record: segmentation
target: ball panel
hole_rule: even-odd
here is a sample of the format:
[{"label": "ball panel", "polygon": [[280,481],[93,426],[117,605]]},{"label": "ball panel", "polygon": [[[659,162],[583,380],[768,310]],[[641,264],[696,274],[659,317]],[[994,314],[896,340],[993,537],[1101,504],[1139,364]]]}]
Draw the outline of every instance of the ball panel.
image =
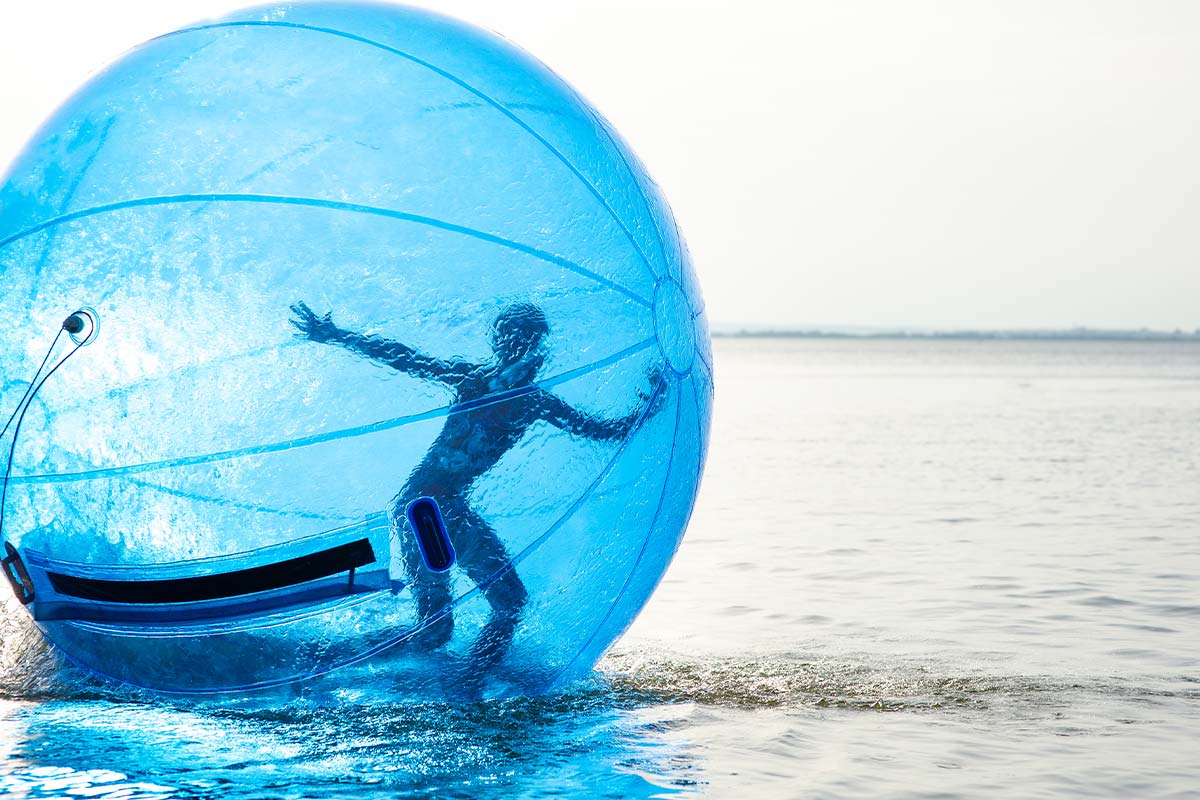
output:
[{"label": "ball panel", "polygon": [[[69,131],[30,149],[14,169],[12,187],[25,187],[5,205],[38,207],[36,213],[14,215],[33,222],[115,202],[182,194],[245,193],[343,201],[407,212],[485,231],[577,261],[637,293],[648,294],[654,278],[648,274],[642,244],[625,236],[629,223],[592,184],[602,178],[606,185],[628,185],[625,176],[610,174],[625,168],[603,155],[608,138],[565,88],[544,83],[545,70],[536,64],[509,66],[486,73],[488,80],[516,87],[542,86],[541,96],[511,103],[539,116],[532,124],[511,117],[510,105],[486,102],[469,89],[423,63],[360,40],[312,28],[272,26],[206,28],[152,41],[103,74],[60,112],[57,126]],[[587,178],[534,127],[541,122],[558,127],[556,137],[579,147],[578,158],[592,161],[597,177]],[[65,150],[77,154],[74,169],[64,171],[58,166]]]},{"label": "ball panel", "polygon": [[632,238],[653,281],[667,273],[662,244],[673,237],[670,212],[637,157],[601,115],[570,86],[535,57],[510,42],[473,29],[453,19],[426,10],[408,9],[403,21],[386,12],[349,4],[321,4],[291,7],[265,6],[229,16],[230,21],[303,25],[356,36],[396,50],[457,78],[500,106],[556,152],[590,185]]},{"label": "ball panel", "polygon": [[[552,323],[544,380],[583,369],[645,340],[654,332],[648,310],[552,264],[481,241],[404,222],[352,214],[331,222],[326,210],[214,204],[187,204],[183,206],[126,210],[72,224],[56,245],[54,263],[43,270],[36,298],[24,299],[17,292],[0,299],[0,327],[11,332],[52,328],[53,297],[85,280],[105,295],[100,307],[108,322],[105,359],[88,350],[72,366],[72,382],[47,384],[45,397],[62,406],[84,407],[94,428],[89,442],[106,441],[105,452],[80,451],[80,458],[38,467],[39,472],[111,467],[267,444],[352,428],[443,407],[450,396],[435,384],[398,373],[341,350],[297,341],[288,306],[301,300],[335,312],[335,320],[346,328],[399,340],[442,358],[488,359],[491,321],[508,302],[536,301]],[[18,272],[40,254],[34,246],[8,262]],[[141,254],[142,275],[125,276],[132,249]],[[217,396],[222,402],[195,416],[196,399]],[[452,293],[444,288],[448,271],[463,283]],[[187,234],[175,235],[172,224],[181,217],[189,224]],[[146,419],[165,415],[169,424],[147,427]],[[19,361],[3,359],[15,374]]]}]

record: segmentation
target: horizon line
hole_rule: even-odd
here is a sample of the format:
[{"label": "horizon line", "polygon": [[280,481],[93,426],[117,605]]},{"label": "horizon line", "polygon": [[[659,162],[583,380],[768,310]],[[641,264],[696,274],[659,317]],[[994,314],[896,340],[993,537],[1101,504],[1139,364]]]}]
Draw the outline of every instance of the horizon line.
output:
[{"label": "horizon line", "polygon": [[853,326],[811,326],[795,327],[714,325],[711,334],[715,338],[800,338],[823,339],[948,339],[971,340],[1030,340],[1151,341],[1200,341],[1200,327],[1190,331],[1179,328],[1168,330],[1145,327],[1135,328],[1102,328],[1086,326],[1075,326],[1063,328],[947,328],[940,329],[922,328]]}]

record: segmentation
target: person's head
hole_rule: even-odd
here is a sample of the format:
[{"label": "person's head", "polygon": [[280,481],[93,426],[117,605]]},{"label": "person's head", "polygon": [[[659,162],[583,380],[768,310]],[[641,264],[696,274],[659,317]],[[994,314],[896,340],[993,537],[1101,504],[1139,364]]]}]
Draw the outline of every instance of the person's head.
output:
[{"label": "person's head", "polygon": [[539,367],[544,357],[541,346],[545,338],[549,333],[549,327],[545,315],[539,307],[528,303],[516,303],[507,307],[497,316],[492,325],[491,344],[498,361],[502,364],[508,365],[523,361],[536,361]]}]

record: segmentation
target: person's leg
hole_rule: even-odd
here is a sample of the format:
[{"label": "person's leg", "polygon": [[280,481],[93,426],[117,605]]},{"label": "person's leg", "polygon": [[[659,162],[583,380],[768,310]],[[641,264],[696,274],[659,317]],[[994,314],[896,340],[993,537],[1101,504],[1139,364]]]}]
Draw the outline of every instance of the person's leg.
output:
[{"label": "person's leg", "polygon": [[425,626],[413,637],[412,642],[431,649],[436,649],[446,644],[452,638],[454,621],[452,612],[448,608],[451,601],[448,573],[433,573],[426,568],[420,553],[415,535],[409,528],[405,513],[405,503],[399,498],[410,496],[407,491],[392,501],[389,511],[399,539],[405,575],[417,604],[418,624]]},{"label": "person's leg", "polygon": [[508,651],[517,624],[528,599],[528,593],[515,569],[509,565],[509,556],[503,544],[491,526],[468,505],[465,498],[457,497],[443,505],[443,512],[455,546],[458,563],[481,590],[491,606],[491,617],[472,648],[472,660],[479,666],[485,668],[500,659]]}]

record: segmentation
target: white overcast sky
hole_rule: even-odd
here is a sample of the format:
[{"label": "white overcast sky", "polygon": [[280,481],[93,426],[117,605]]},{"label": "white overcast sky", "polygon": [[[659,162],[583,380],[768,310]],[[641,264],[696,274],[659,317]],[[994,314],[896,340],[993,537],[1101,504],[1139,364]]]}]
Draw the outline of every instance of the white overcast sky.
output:
[{"label": "white overcast sky", "polygon": [[[1200,328],[1200,3],[1193,0],[733,0],[528,0],[415,2],[495,30],[535,54],[580,89],[621,130],[667,192],[693,252],[714,324],[988,327],[1062,326]],[[91,73],[148,37],[252,3],[217,0],[29,1],[0,0],[0,164],[7,164],[43,118]]]}]

